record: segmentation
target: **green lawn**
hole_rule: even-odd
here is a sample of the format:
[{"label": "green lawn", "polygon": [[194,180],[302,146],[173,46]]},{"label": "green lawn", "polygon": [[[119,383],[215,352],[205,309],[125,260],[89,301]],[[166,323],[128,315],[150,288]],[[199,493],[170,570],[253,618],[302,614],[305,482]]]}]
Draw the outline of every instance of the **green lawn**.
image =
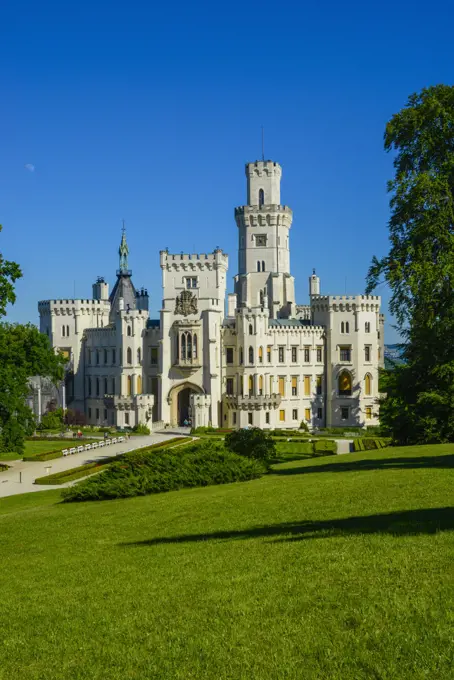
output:
[{"label": "green lawn", "polygon": [[454,526],[453,495],[454,445],[392,449],[299,461],[277,466],[272,474],[252,482],[187,490],[126,500],[61,505],[59,491],[42,492],[0,500],[1,644],[0,680],[35,680],[164,680],[447,680],[453,677]]},{"label": "green lawn", "polygon": [[[72,439],[54,439],[56,440],[40,441],[25,441],[25,450],[24,454],[6,453],[0,453],[0,460],[15,460],[20,459],[24,456],[31,456],[42,453],[55,450],[61,450],[79,445],[79,443],[74,444]],[[83,444],[88,443],[84,439]]]}]

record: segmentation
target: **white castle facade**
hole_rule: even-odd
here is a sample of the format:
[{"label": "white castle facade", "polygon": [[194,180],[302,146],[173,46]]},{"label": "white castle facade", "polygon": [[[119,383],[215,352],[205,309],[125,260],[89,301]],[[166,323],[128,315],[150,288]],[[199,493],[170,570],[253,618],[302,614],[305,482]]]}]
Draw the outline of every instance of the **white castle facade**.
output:
[{"label": "white castle facade", "polygon": [[43,301],[39,303],[40,331],[48,335],[54,348],[63,351],[68,358],[67,407],[83,412],[90,424],[132,427],[140,423],[178,426],[189,420],[195,426],[231,427],[296,428],[304,420],[310,428],[378,425],[378,370],[384,359],[384,321],[378,296],[332,296],[320,294],[320,281],[314,272],[309,278],[309,305],[298,305],[295,301],[294,279],[290,272],[289,234],[292,222],[292,210],[280,202],[281,165],[269,160],[246,164],[247,204],[234,210],[238,231],[238,267],[233,294],[226,295],[228,256],[219,248],[208,254],[176,254],[160,251],[163,292],[160,319],[150,319],[148,292],[135,289],[128,265],[128,248],[124,231],[119,251],[120,263],[116,283],[110,295],[108,284],[100,277],[93,286],[93,299]]}]

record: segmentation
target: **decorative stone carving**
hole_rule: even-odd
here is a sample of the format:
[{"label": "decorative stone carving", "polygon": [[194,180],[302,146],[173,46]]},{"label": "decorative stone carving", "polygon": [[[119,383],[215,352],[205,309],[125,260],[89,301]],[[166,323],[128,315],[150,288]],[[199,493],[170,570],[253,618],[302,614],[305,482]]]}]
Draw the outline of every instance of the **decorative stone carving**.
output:
[{"label": "decorative stone carving", "polygon": [[188,290],[184,290],[176,299],[175,314],[180,314],[186,316],[197,313],[197,297]]}]

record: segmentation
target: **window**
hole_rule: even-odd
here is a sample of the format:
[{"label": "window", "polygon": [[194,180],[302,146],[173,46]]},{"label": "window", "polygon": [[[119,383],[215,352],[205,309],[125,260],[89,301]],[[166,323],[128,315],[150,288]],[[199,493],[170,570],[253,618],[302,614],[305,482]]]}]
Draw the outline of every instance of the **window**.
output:
[{"label": "window", "polygon": [[137,388],[136,390],[137,394],[142,394],[142,377],[139,375],[137,378]]},{"label": "window", "polygon": [[91,396],[92,392],[92,380],[90,376],[88,379],[88,395]]},{"label": "window", "polygon": [[236,425],[237,421],[237,416],[236,412],[233,412],[233,424]]},{"label": "window", "polygon": [[234,393],[234,383],[233,378],[227,378],[226,383],[226,391],[227,395],[233,395]]},{"label": "window", "polygon": [[100,395],[100,382],[98,376],[96,379],[96,396],[99,397]]},{"label": "window", "polygon": [[150,350],[150,364],[156,366],[158,363],[158,347],[151,347]]},{"label": "window", "polygon": [[351,360],[351,347],[349,346],[341,346],[340,349],[340,361],[345,361],[350,362]]},{"label": "window", "polygon": [[317,395],[321,395],[322,393],[322,375],[317,375],[316,378],[316,393]]},{"label": "window", "polygon": [[307,347],[307,345],[304,349],[304,361],[305,363],[309,363],[310,361],[310,347]]},{"label": "window", "polygon": [[365,409],[365,415],[368,420],[372,419],[372,408],[371,406],[367,406]]},{"label": "window", "polygon": [[112,380],[112,393],[114,396],[115,392],[115,377],[113,377]]},{"label": "window", "polygon": [[259,207],[262,207],[264,204],[264,190],[262,189],[260,189],[258,195],[258,203]]},{"label": "window", "polygon": [[366,333],[370,333],[370,322],[365,322],[365,331]]},{"label": "window", "polygon": [[180,341],[179,360],[191,360],[197,358],[198,348],[197,335],[195,334],[193,335],[190,331],[181,332]]},{"label": "window", "polygon": [[279,389],[279,393],[281,396],[285,396],[285,378],[284,376],[280,376],[278,380]]},{"label": "window", "polygon": [[131,396],[132,392],[132,378],[133,377],[129,376],[127,378],[127,396]]},{"label": "window", "polygon": [[270,416],[269,412],[266,412],[265,417],[266,424],[270,424]]},{"label": "window", "polygon": [[284,363],[284,350],[285,350],[284,346],[279,346],[278,351],[278,360],[280,363]]},{"label": "window", "polygon": [[226,349],[226,363],[229,364],[233,364],[234,362],[234,352],[233,348],[229,347],[227,348]]},{"label": "window", "polygon": [[348,335],[349,331],[349,322],[346,322],[345,325],[345,331]]},{"label": "window", "polygon": [[271,363],[271,346],[267,346],[267,362],[270,363]]},{"label": "window", "polygon": [[292,346],[291,351],[291,361],[294,363],[298,362],[297,361],[297,357],[298,349],[296,346]]},{"label": "window", "polygon": [[97,409],[96,407],[96,419],[98,422],[99,418],[100,412],[98,407]]},{"label": "window", "polygon": [[261,270],[261,265],[260,261],[257,261],[257,272],[260,272]]},{"label": "window", "polygon": [[341,407],[341,420],[348,420],[349,416],[349,408],[347,407]]},{"label": "window", "polygon": [[298,392],[297,383],[297,376],[292,376],[291,380],[292,390],[292,396],[297,396]]},{"label": "window", "polygon": [[104,420],[107,421],[107,409],[104,409]]},{"label": "window", "polygon": [[92,409],[90,408],[88,408],[88,416],[90,420],[92,417]]},{"label": "window", "polygon": [[344,322],[341,322],[341,333],[345,333],[345,326]]},{"label": "window", "polygon": [[322,347],[317,347],[316,352],[316,359],[317,363],[322,363],[323,360],[322,355]]},{"label": "window", "polygon": [[248,386],[249,396],[253,396],[254,392],[254,382],[253,377],[251,374],[248,379]]},{"label": "window", "polygon": [[272,394],[273,394],[273,376],[270,376],[269,381],[269,393]]},{"label": "window", "polygon": [[106,377],[104,380],[104,394],[108,394],[108,381]]},{"label": "window", "polygon": [[132,363],[132,352],[131,348],[127,348],[127,364],[131,365]]},{"label": "window", "polygon": [[323,416],[323,410],[320,406],[317,410],[317,419],[322,420]]},{"label": "window", "polygon": [[131,326],[128,325],[127,328],[127,336],[131,336],[132,334]]},{"label": "window", "polygon": [[249,359],[249,363],[252,364],[254,363],[254,352],[252,346],[250,346],[249,349],[248,357]]},{"label": "window", "polygon": [[248,424],[251,425],[253,424],[253,415],[252,413],[248,413]]},{"label": "window", "polygon": [[298,411],[297,409],[293,409],[292,412],[292,419],[294,420],[298,420]]},{"label": "window", "polygon": [[285,410],[280,410],[279,413],[279,418],[280,422],[285,422]]},{"label": "window", "polygon": [[371,376],[370,374],[366,374],[365,377],[365,394],[368,396],[372,395],[371,394],[371,385],[372,381]]},{"label": "window", "polygon": [[108,362],[108,353],[107,349],[104,349],[104,364],[107,364]]},{"label": "window", "polygon": [[310,396],[311,392],[311,376],[305,375],[304,378],[304,392],[305,396]]},{"label": "window", "polygon": [[99,350],[96,350],[96,365],[99,365],[100,361],[100,357]]},{"label": "window", "polygon": [[91,366],[92,360],[92,354],[90,348],[88,351],[88,364],[90,364]]},{"label": "window", "polygon": [[305,420],[308,422],[312,421],[311,420],[311,412],[310,408],[306,408],[305,411]]},{"label": "window", "polygon": [[266,271],[265,270],[265,261],[262,261],[262,272]]},{"label": "window", "polygon": [[258,352],[259,363],[263,363],[263,347],[260,346]]},{"label": "window", "polygon": [[239,361],[240,365],[243,365],[243,350],[244,349],[240,348],[239,353]]},{"label": "window", "polygon": [[263,394],[263,377],[261,374],[259,377],[259,395],[262,396]]},{"label": "window", "polygon": [[197,282],[197,277],[187,277],[186,280],[186,288],[189,289],[194,289],[198,287]]},{"label": "window", "polygon": [[253,335],[253,328],[252,324],[249,324],[249,335]]},{"label": "window", "polygon": [[124,424],[129,426],[130,421],[129,417],[129,413],[127,412],[125,412],[124,418],[125,422],[126,423]]},{"label": "window", "polygon": [[62,334],[63,338],[65,336],[66,328],[63,324],[62,329]]},{"label": "window", "polygon": [[[255,238],[255,245],[259,247],[266,247],[267,239],[266,235],[260,234],[262,235],[256,235]],[[262,261],[262,265],[264,264]],[[264,269],[261,270],[264,271]]]},{"label": "window", "polygon": [[141,350],[139,347],[137,350],[137,363],[140,364],[141,362]]},{"label": "window", "polygon": [[115,365],[116,361],[116,350],[114,349],[112,349],[112,364]]},{"label": "window", "polygon": [[352,379],[350,374],[348,371],[344,371],[339,375],[338,382],[338,390],[340,396],[352,396]]}]

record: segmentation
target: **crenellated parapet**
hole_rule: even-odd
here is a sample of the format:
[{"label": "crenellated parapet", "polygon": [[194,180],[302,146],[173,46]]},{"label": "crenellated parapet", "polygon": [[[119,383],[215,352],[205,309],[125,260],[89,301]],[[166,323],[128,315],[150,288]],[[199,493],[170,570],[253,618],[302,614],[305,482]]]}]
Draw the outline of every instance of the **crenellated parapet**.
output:
[{"label": "crenellated parapet", "polygon": [[234,211],[235,219],[236,223],[239,228],[244,227],[249,227],[282,226],[290,229],[293,218],[293,212],[288,206],[282,205],[276,205],[270,204],[261,206],[255,205],[248,205],[236,207]]},{"label": "crenellated parapet", "polygon": [[342,295],[338,296],[326,295],[311,295],[311,308],[315,311],[331,311],[335,312],[354,311],[366,311],[379,312],[381,305],[381,296],[376,296],[360,295],[354,296]]},{"label": "crenellated parapet", "polygon": [[188,253],[173,254],[165,250],[160,251],[160,265],[162,269],[178,271],[201,271],[205,269],[228,268],[228,255],[220,249],[216,249],[211,253],[196,253],[192,254]]}]

